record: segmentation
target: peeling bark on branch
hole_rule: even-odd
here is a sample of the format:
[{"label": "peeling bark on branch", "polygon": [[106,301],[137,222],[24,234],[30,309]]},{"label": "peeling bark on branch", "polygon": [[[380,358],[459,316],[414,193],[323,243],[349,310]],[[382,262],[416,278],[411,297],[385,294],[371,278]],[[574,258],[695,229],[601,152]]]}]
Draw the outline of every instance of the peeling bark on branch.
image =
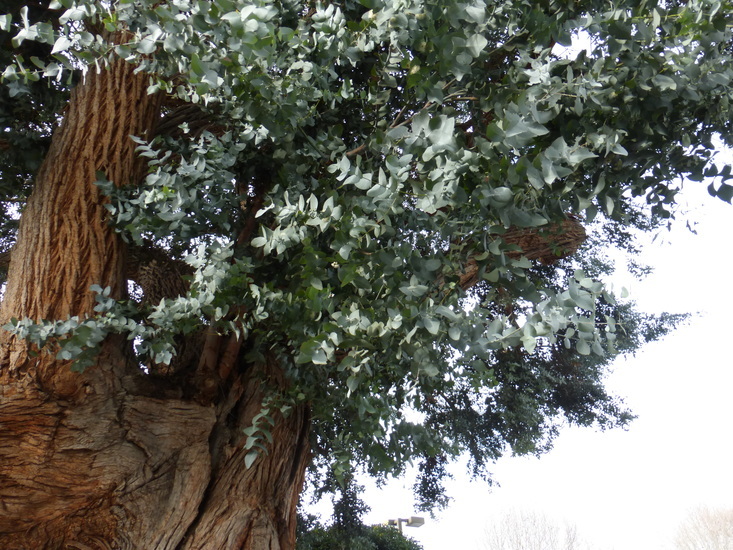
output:
[{"label": "peeling bark on branch", "polygon": [[[575,217],[569,217],[561,222],[551,224],[545,228],[511,228],[500,237],[506,244],[516,246],[520,249],[506,252],[507,258],[518,259],[522,257],[548,265],[574,254],[583,243],[587,235],[581,223]],[[458,276],[458,285],[465,291],[479,283],[479,273],[480,267],[474,256],[469,257]]]}]

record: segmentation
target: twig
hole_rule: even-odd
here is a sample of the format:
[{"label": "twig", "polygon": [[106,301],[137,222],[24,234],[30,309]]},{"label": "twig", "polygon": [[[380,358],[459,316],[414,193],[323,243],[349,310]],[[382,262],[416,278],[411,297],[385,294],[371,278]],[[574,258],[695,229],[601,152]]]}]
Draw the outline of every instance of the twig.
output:
[{"label": "twig", "polygon": [[250,207],[245,225],[240,232],[236,244],[237,247],[241,246],[248,242],[254,232],[257,223],[256,216],[263,205],[265,191],[263,187],[255,196]]},{"label": "twig", "polygon": [[356,155],[362,152],[366,149],[366,144],[363,144],[351,150],[344,154],[348,157],[351,157]]}]

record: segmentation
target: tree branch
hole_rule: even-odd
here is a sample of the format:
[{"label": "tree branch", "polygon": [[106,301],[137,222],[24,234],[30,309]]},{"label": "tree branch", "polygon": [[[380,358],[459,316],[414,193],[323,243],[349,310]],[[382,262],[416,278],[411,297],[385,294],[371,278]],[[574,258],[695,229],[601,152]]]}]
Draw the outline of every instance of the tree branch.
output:
[{"label": "tree branch", "polygon": [[7,271],[10,263],[10,258],[12,249],[0,252],[0,272]]},{"label": "tree branch", "polygon": [[[507,244],[517,246],[520,250],[507,251],[505,255],[511,259],[518,259],[522,257],[538,261],[544,265],[550,265],[575,253],[586,239],[587,235],[585,230],[579,220],[574,217],[569,217],[561,222],[549,224],[547,227],[523,228],[512,227],[499,237]],[[460,271],[456,273],[458,280],[458,286],[465,291],[476,285],[480,281],[479,274],[480,266],[475,258],[477,254],[471,254],[468,258]],[[439,281],[440,286],[444,283]]]},{"label": "tree branch", "polygon": [[175,138],[181,137],[184,133],[180,127],[183,123],[188,125],[188,134],[196,137],[205,131],[209,131],[216,135],[221,135],[225,130],[224,126],[214,121],[214,113],[205,111],[200,105],[189,103],[181,103],[173,107],[170,112],[166,114],[158,124],[156,131],[156,135],[163,135]]},{"label": "tree branch", "polygon": [[245,223],[237,238],[236,246],[238,247],[248,243],[257,226],[257,214],[262,207],[264,202],[265,188],[261,188],[256,194],[251,203]]}]

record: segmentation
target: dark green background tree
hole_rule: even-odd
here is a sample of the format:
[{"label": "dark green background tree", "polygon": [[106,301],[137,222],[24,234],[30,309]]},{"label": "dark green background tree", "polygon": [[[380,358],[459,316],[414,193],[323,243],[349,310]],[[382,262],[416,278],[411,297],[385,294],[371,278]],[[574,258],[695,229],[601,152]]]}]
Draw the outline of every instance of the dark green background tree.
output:
[{"label": "dark green background tree", "polygon": [[[675,212],[675,196],[684,181],[699,185],[707,175],[711,195],[731,201],[730,166],[719,170],[711,163],[715,136],[731,145],[731,3],[712,0],[681,3],[619,2],[351,0],[326,4],[288,0],[52,1],[48,4],[4,3],[0,8],[2,87],[0,94],[0,275],[5,286],[0,311],[0,501],[0,547],[45,548],[110,545],[121,548],[294,548],[297,504],[309,465],[318,484],[341,483],[356,471],[399,475],[410,462],[419,464],[418,495],[425,504],[440,504],[446,464],[467,451],[475,474],[486,475],[493,460],[505,452],[532,453],[547,449],[560,422],[623,427],[631,413],[604,389],[602,377],[612,352],[636,349],[647,333],[660,335],[679,319],[643,317],[605,292],[595,250],[610,243],[631,252],[633,231],[660,228]],[[589,43],[580,53],[566,52],[574,37]]]},{"label": "dark green background tree", "polygon": [[310,522],[306,523],[304,531],[299,534],[296,546],[296,550],[422,550],[422,546],[412,539],[400,533],[395,527],[374,525],[370,526],[365,526],[356,534],[346,533],[334,525],[325,526],[312,518]]},{"label": "dark green background tree", "polygon": [[[319,521],[318,517],[311,514],[299,514],[298,521],[297,550],[422,550],[422,546],[412,539],[404,535],[396,526],[380,525],[367,526],[363,522],[363,515],[369,512],[370,508],[358,495],[365,489],[351,478],[347,478],[337,487],[330,491],[334,494],[333,503],[333,517],[330,525],[325,525]],[[324,492],[329,489],[321,486],[320,491]]]}]

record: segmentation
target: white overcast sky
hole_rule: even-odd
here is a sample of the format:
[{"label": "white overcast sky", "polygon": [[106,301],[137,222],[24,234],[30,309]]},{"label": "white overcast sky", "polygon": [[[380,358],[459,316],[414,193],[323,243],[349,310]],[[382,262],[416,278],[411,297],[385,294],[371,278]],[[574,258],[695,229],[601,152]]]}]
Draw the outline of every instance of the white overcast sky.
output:
[{"label": "white overcast sky", "polygon": [[[426,550],[481,549],[487,527],[509,509],[536,512],[559,522],[574,523],[580,536],[592,550],[645,550],[670,549],[678,525],[696,506],[733,507],[733,398],[733,330],[732,251],[733,207],[707,195],[707,183],[687,183],[682,199],[689,204],[688,219],[697,222],[697,235],[690,233],[681,218],[671,232],[664,232],[645,249],[643,259],[654,266],[655,272],[642,282],[623,281],[643,311],[700,312],[697,316],[662,340],[648,345],[633,357],[620,357],[615,361],[606,383],[639,415],[628,430],[599,431],[566,427],[557,439],[553,450],[540,457],[506,457],[492,469],[500,487],[489,488],[482,481],[470,481],[463,464],[452,469],[456,479],[449,483],[452,505],[419,528],[405,528],[405,533],[417,539]],[[368,487],[363,497],[372,509],[365,521],[378,524],[388,519],[416,515],[411,490],[413,479],[395,480],[383,488]]]}]

